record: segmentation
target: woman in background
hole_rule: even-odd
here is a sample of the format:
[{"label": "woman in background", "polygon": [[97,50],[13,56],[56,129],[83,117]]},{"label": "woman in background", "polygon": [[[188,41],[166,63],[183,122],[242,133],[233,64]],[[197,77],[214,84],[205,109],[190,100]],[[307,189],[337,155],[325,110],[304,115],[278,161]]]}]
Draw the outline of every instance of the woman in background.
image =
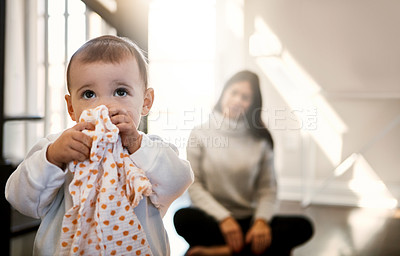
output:
[{"label": "woman in background", "polygon": [[290,255],[293,248],[309,240],[313,233],[313,228],[309,220],[301,216],[274,216],[277,188],[274,167],[273,138],[261,119],[262,100],[258,75],[246,70],[237,73],[227,81],[219,99],[208,121],[192,130],[187,148],[187,157],[195,174],[195,181],[189,189],[189,194],[194,207],[181,209],[174,216],[175,229],[189,243],[190,247],[186,255]]}]

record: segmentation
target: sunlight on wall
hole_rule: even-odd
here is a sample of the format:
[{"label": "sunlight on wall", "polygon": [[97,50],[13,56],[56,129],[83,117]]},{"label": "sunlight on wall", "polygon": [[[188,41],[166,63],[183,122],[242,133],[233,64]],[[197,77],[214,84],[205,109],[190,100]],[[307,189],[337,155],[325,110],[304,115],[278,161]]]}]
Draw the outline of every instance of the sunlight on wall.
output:
[{"label": "sunlight on wall", "polygon": [[[355,153],[342,160],[343,136],[347,131],[348,127],[327,101],[322,94],[321,87],[310,76],[296,61],[287,50],[284,49],[279,39],[268,26],[261,17],[255,17],[254,22],[255,33],[249,38],[250,54],[256,57],[256,62],[278,92],[289,106],[293,109],[315,109],[317,113],[317,126],[311,128],[300,124],[302,130],[308,133],[320,147],[330,161],[332,165],[337,167],[333,170],[332,176],[327,179],[319,189],[319,193],[333,178],[340,176],[353,166],[354,168],[354,177],[349,183],[349,187],[359,198],[358,205],[363,207],[392,208],[396,207],[398,202],[390,193],[387,188],[361,154]],[[301,111],[294,111],[293,113],[298,115],[299,120],[303,120]],[[313,191],[314,194],[318,192]]]},{"label": "sunlight on wall", "polygon": [[[339,164],[342,158],[342,146],[343,140],[342,138],[343,130],[337,130],[336,127],[343,126],[340,119],[328,119],[329,116],[325,115],[325,113],[333,111],[326,102],[320,97],[315,97],[314,95],[307,92],[307,84],[304,83],[300,84],[298,79],[294,77],[285,62],[281,58],[273,57],[267,58],[257,58],[256,62],[261,68],[264,73],[270,80],[289,106],[293,109],[314,109],[316,112],[317,123],[315,127],[310,127],[302,126],[301,128],[309,132],[315,141],[319,145],[333,165]],[[298,111],[293,112],[297,114],[299,119],[303,120],[302,112]]]},{"label": "sunlight on wall", "polygon": [[[343,141],[342,136],[347,130],[347,127],[331,106],[320,94],[321,87],[307,74],[290,54],[287,50],[283,49],[281,42],[264,21],[262,18],[257,16],[254,20],[255,33],[250,38],[250,53],[257,57],[256,62],[289,106],[293,109],[303,108],[312,109],[316,109],[317,119],[318,124],[316,128],[307,130],[325,153],[333,165],[339,164],[342,158],[342,145]],[[296,110],[295,114],[301,114]],[[303,119],[301,115],[298,118]]]},{"label": "sunlight on wall", "polygon": [[390,192],[384,183],[380,179],[364,157],[361,155],[359,155],[353,167],[353,178],[349,182],[349,187],[352,191],[356,193],[359,198],[359,206],[363,207],[380,208],[387,208],[392,209],[396,207],[398,202]]},{"label": "sunlight on wall", "polygon": [[226,13],[225,17],[226,21],[226,25],[231,31],[234,36],[238,38],[243,38],[244,24],[244,16],[243,12],[244,0],[232,0],[234,1],[230,1],[226,2],[226,7],[225,9]]},{"label": "sunlight on wall", "polygon": [[279,39],[272,31],[269,27],[264,21],[262,17],[256,16],[254,19],[254,25],[255,33],[252,34],[249,39],[249,51],[250,55],[255,56],[278,56],[282,53],[283,49],[282,45]]},{"label": "sunlight on wall", "polygon": [[117,5],[116,0],[97,0],[110,11],[112,12],[116,12],[117,8]]},{"label": "sunlight on wall", "polygon": [[352,166],[355,162],[359,156],[359,154],[355,153],[353,153],[334,169],[333,173],[335,177],[338,177],[342,175],[352,167]]}]

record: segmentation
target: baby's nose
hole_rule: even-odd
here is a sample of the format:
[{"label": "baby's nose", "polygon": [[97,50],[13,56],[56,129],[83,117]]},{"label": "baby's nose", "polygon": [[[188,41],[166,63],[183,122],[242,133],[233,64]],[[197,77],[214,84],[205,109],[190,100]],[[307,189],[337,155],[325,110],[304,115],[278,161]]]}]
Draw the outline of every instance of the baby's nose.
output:
[{"label": "baby's nose", "polygon": [[105,104],[106,107],[110,110],[110,109],[114,109],[118,108],[118,104],[114,103],[108,103],[110,104]]},{"label": "baby's nose", "polygon": [[109,99],[105,98],[107,99],[102,99],[96,103],[98,103],[98,105],[103,105],[107,107],[108,109],[115,108],[117,105],[117,103],[111,99]]}]

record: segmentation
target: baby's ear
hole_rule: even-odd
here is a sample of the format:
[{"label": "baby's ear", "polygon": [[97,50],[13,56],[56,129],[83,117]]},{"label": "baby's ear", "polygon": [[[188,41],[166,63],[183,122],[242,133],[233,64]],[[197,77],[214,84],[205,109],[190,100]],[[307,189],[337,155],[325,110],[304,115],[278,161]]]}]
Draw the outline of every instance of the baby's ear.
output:
[{"label": "baby's ear", "polygon": [[153,104],[154,100],[154,90],[153,88],[149,88],[145,90],[144,97],[144,103],[143,103],[141,115],[147,115],[149,112]]},{"label": "baby's ear", "polygon": [[67,94],[66,96],[65,94],[65,98],[67,105],[68,112],[70,116],[73,121],[76,121],[74,111],[72,104],[71,96]]}]

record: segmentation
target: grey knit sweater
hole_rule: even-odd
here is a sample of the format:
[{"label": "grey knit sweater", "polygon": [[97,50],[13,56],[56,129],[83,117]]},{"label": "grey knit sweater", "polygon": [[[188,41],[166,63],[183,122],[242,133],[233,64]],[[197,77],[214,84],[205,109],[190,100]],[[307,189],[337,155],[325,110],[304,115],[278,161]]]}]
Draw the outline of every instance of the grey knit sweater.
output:
[{"label": "grey knit sweater", "polygon": [[187,157],[190,162],[195,175],[195,181],[189,189],[189,193],[193,206],[198,207],[219,221],[229,216],[236,218],[243,218],[253,216],[253,219],[261,218],[269,221],[274,212],[276,197],[276,181],[273,160],[273,152],[267,141],[254,138],[249,132],[246,121],[236,121],[228,118],[217,112],[212,112],[207,122],[193,129],[188,140],[187,151]]}]

